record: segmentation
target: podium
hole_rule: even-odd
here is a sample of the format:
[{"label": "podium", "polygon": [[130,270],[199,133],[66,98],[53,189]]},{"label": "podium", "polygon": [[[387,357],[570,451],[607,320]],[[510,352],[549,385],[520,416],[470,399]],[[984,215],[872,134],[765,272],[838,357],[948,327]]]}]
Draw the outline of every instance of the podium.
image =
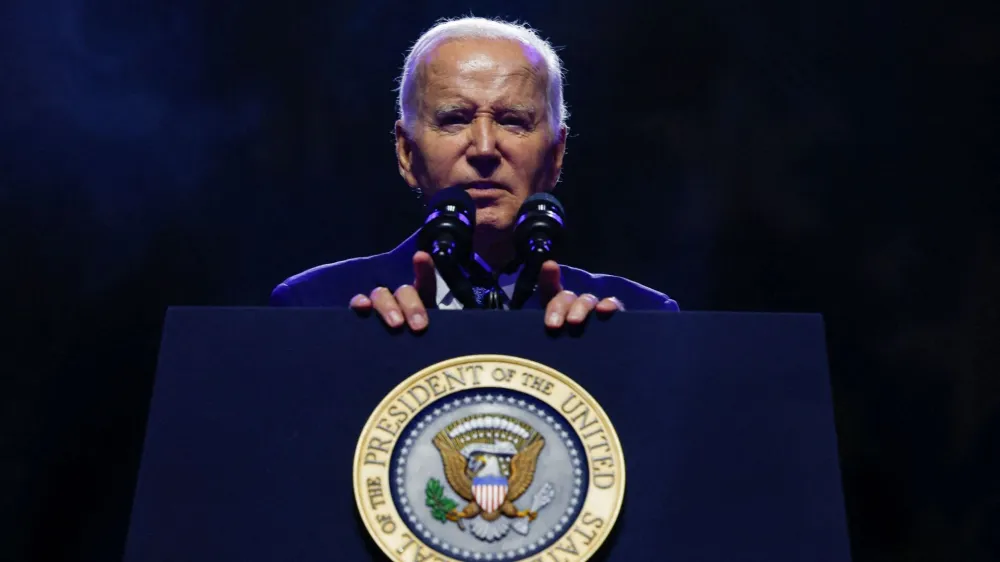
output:
[{"label": "podium", "polygon": [[[359,440],[377,406],[405,379],[442,362],[470,356],[511,357],[531,361],[571,378],[597,402],[615,428],[625,459],[624,497],[609,535],[590,560],[817,562],[850,560],[822,320],[819,315],[797,314],[625,312],[605,320],[592,318],[582,330],[551,333],[544,328],[540,311],[430,311],[430,328],[422,335],[387,329],[376,317],[360,318],[349,310],[276,308],[172,308],[167,313],[124,560],[130,562],[387,560],[359,513],[355,497],[355,472]],[[551,562],[581,560],[565,549],[554,554],[501,558]],[[402,560],[467,559],[409,551]],[[439,528],[460,532],[450,519]]]}]

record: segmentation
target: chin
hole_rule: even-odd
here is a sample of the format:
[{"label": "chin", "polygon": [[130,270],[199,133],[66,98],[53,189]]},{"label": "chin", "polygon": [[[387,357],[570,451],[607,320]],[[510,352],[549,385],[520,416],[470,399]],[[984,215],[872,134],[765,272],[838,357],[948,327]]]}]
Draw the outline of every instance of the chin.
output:
[{"label": "chin", "polygon": [[514,217],[509,213],[497,208],[482,208],[477,210],[476,217],[476,221],[477,231],[485,232],[489,231],[498,233],[510,230],[514,222]]}]

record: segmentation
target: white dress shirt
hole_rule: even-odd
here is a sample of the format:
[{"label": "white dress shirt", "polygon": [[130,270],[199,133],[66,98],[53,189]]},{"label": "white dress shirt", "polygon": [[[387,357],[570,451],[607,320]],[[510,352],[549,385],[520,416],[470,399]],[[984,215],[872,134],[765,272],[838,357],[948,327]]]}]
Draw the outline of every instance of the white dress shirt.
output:
[{"label": "white dress shirt", "polygon": [[[456,298],[455,298],[447,284],[442,277],[439,271],[435,270],[436,276],[436,300],[437,308],[443,310],[458,310],[463,308],[463,304]],[[505,310],[509,308],[509,302],[513,295],[515,285],[520,268],[513,273],[507,274],[501,274],[497,280],[499,286],[503,291],[507,298],[503,306]],[[472,255],[476,260],[487,272],[492,274],[492,270],[488,264],[476,254]]]}]

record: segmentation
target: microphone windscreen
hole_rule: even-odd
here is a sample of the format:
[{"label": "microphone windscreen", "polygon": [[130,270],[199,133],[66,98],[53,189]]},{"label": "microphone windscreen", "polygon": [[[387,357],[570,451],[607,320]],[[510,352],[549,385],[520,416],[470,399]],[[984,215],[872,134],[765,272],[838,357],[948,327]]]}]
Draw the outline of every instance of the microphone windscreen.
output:
[{"label": "microphone windscreen", "polygon": [[519,211],[518,215],[537,209],[539,204],[545,205],[565,219],[565,213],[563,205],[556,197],[549,193],[545,192],[541,192],[532,195],[527,198],[522,205]]}]

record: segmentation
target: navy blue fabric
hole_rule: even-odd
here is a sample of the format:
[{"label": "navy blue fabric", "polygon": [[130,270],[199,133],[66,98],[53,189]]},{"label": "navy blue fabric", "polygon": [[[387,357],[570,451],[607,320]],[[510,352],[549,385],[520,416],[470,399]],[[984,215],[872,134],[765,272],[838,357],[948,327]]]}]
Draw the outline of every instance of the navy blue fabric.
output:
[{"label": "navy blue fabric", "polygon": [[602,406],[622,440],[626,469],[625,505],[614,532],[594,561],[839,562],[850,560],[822,320],[818,315],[636,312],[589,323],[581,335],[547,333],[537,311],[429,311],[433,328],[421,335],[387,329],[374,317],[360,318],[350,310],[273,308],[245,309],[170,309],[166,322],[124,561],[255,562],[383,560],[357,517],[352,484],[352,460],[361,430],[376,406],[402,379],[442,360],[479,353],[515,355],[546,364],[577,380]]},{"label": "navy blue fabric", "polygon": [[[345,307],[356,294],[367,294],[376,287],[383,286],[393,290],[403,284],[414,282],[412,257],[417,250],[415,234],[391,251],[373,256],[361,257],[318,266],[290,277],[273,289],[269,304],[277,306],[318,307]],[[679,310],[677,303],[665,294],[622,277],[590,273],[581,269],[561,265],[562,285],[577,294],[591,293],[600,298],[615,297],[623,302],[627,310]],[[540,308],[538,297],[534,295],[525,305],[526,309]]]}]

